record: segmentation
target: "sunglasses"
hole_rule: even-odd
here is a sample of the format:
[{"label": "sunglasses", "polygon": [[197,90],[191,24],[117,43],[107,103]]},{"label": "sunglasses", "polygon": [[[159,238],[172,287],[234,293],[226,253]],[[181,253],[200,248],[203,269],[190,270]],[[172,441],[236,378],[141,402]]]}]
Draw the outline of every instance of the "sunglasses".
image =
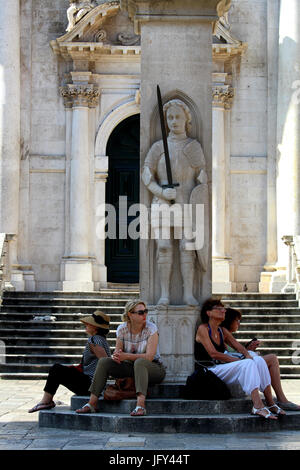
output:
[{"label": "sunglasses", "polygon": [[131,313],[137,314],[139,315],[143,315],[148,313],[148,309],[143,310],[133,311]]}]

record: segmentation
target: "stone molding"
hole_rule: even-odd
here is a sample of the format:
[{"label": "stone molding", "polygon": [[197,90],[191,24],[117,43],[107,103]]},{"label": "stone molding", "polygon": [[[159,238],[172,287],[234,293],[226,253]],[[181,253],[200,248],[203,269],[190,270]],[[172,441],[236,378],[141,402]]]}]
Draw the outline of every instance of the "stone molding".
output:
[{"label": "stone molding", "polygon": [[218,86],[213,86],[213,106],[218,107],[222,107],[227,110],[231,108],[234,96],[234,88],[229,85],[216,85]]},{"label": "stone molding", "polygon": [[176,0],[172,2],[162,0],[155,2],[151,0],[121,0],[121,9],[127,11],[130,19],[134,22],[134,26],[136,34],[140,34],[141,24],[150,21],[160,21],[164,20],[173,21],[202,21],[213,22],[215,23],[218,18],[224,16],[230,8],[231,4],[231,0],[198,0],[190,3],[188,9],[184,1],[180,0]]},{"label": "stone molding", "polygon": [[95,85],[91,84],[69,84],[63,87],[60,87],[61,94],[64,99],[64,103],[66,108],[70,108],[79,106],[82,107],[88,107],[92,108],[97,106],[99,102],[100,91]]}]

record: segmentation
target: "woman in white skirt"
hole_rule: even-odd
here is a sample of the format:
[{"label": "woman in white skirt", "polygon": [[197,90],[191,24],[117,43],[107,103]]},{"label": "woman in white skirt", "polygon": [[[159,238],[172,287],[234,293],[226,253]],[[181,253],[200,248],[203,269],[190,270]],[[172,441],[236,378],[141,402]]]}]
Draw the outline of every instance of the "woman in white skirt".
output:
[{"label": "woman in white skirt", "polygon": [[[208,368],[227,384],[239,383],[246,394],[251,396],[253,404],[252,413],[266,419],[276,420],[278,418],[269,410],[275,406],[272,395],[270,374],[266,363],[261,357],[250,355],[248,350],[238,343],[229,331],[225,328],[221,328],[220,324],[224,321],[226,310],[221,301],[216,299],[208,299],[204,304],[201,311],[201,317],[202,323],[197,330],[196,341],[198,344],[198,358],[205,361],[212,360],[217,364]],[[241,359],[229,355],[226,349],[226,343],[233,348],[239,353],[243,354],[245,358]],[[259,391],[263,392],[266,400],[266,407],[260,396]],[[285,414],[278,406],[277,415]]]}]

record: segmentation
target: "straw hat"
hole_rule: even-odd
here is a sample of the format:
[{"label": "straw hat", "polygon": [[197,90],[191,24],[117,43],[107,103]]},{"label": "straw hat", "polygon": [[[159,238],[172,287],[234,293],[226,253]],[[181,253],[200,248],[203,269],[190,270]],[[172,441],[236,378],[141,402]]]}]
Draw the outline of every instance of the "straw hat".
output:
[{"label": "straw hat", "polygon": [[91,316],[87,316],[79,319],[81,322],[90,324],[96,327],[105,329],[109,330],[110,317],[99,310],[96,310]]}]

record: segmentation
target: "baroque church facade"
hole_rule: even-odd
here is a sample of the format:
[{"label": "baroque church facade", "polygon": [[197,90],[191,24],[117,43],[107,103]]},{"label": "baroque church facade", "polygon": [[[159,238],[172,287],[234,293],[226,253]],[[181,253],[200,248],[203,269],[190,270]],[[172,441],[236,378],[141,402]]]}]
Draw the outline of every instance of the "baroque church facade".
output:
[{"label": "baroque church facade", "polygon": [[[119,235],[133,221],[136,213],[121,215],[123,200],[128,207],[140,201],[141,153],[145,158],[146,150],[140,144],[141,73],[143,37],[136,28],[129,8],[124,8],[125,1],[9,0],[2,8],[0,19],[1,42],[0,47],[0,103],[1,233],[5,234],[9,249],[10,284],[17,290],[40,291],[97,291],[109,283],[138,283],[143,261],[139,252],[139,241],[124,236],[105,238],[105,204],[109,204],[116,218],[114,229]],[[300,6],[296,0],[232,0],[229,10],[213,24],[211,85],[207,92],[211,94],[212,110],[212,291],[217,293],[247,290],[255,292],[280,292],[294,285],[297,260],[297,237],[300,233],[298,129],[300,72],[299,57]],[[197,63],[190,61],[186,68],[187,80]]]}]

